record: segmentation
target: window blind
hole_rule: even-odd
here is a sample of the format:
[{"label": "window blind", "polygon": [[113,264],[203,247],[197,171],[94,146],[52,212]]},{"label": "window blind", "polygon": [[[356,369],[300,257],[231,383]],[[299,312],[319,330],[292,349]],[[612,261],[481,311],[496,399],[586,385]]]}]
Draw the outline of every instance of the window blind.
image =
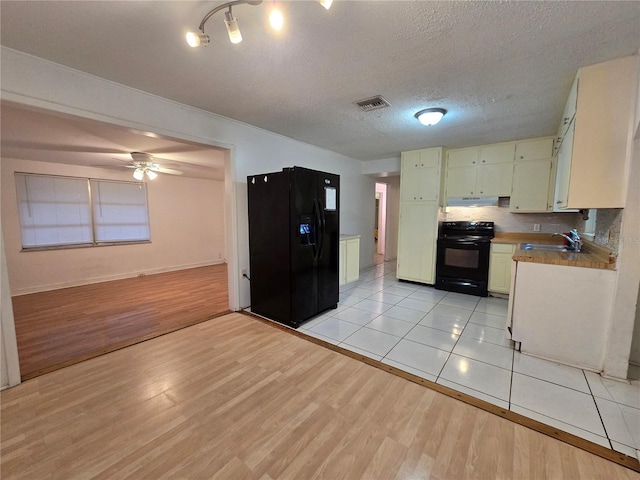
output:
[{"label": "window blind", "polygon": [[109,244],[123,242],[150,241],[150,236],[146,184],[142,183],[17,173],[15,175],[22,244],[24,249],[44,247]]},{"label": "window blind", "polygon": [[20,174],[16,173],[16,184],[22,243],[23,247],[32,247],[79,244],[92,242],[92,237],[88,185],[86,180],[73,178]]},{"label": "window blind", "polygon": [[91,180],[91,189],[95,230],[95,243],[105,242],[109,243],[121,241],[144,241],[150,239],[146,190],[144,183],[118,182],[99,180]]}]

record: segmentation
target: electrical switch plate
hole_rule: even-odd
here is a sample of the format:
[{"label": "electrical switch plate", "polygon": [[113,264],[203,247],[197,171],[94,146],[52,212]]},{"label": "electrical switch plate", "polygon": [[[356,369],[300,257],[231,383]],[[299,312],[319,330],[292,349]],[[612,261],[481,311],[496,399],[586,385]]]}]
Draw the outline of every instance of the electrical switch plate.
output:
[{"label": "electrical switch plate", "polygon": [[534,224],[533,227],[534,232],[539,232],[540,230],[540,226],[542,225],[538,224]]}]

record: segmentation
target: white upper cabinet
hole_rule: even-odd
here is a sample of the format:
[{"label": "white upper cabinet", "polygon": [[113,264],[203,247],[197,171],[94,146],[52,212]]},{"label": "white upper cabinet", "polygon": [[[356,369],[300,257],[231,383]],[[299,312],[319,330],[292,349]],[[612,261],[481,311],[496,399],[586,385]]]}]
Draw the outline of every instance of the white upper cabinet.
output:
[{"label": "white upper cabinet", "polygon": [[514,159],[514,152],[516,147],[516,143],[507,143],[503,144],[493,144],[479,147],[479,165],[506,163],[513,163]]},{"label": "white upper cabinet", "polygon": [[419,202],[430,201],[438,201],[440,188],[440,167],[442,148],[433,148],[406,152],[402,152],[401,157],[401,201],[406,202],[415,201]]},{"label": "white upper cabinet", "polygon": [[557,209],[624,208],[628,184],[628,171],[631,159],[629,146],[632,139],[632,122],[638,71],[638,56],[631,56],[582,68],[578,71],[575,115],[564,135],[558,154],[555,204]]},{"label": "white upper cabinet", "polygon": [[576,76],[571,88],[570,93],[565,106],[560,124],[558,128],[556,143],[558,149],[563,140],[571,122],[574,119],[576,112],[579,78]]},{"label": "white upper cabinet", "polygon": [[494,144],[477,147],[448,150],[447,157],[446,183],[445,188],[447,197],[484,196],[507,196],[511,195],[515,142],[500,144]]},{"label": "white upper cabinet", "polygon": [[553,192],[555,181],[553,176],[555,163],[553,157],[553,138],[547,137],[536,139],[520,141],[516,143],[516,147],[513,186],[510,203],[510,211],[516,213],[522,213],[545,212],[553,209]]},{"label": "white upper cabinet", "polygon": [[548,159],[553,157],[553,139],[548,137],[546,138],[542,138],[517,142],[515,148],[515,158],[516,162],[522,161],[544,159]]}]

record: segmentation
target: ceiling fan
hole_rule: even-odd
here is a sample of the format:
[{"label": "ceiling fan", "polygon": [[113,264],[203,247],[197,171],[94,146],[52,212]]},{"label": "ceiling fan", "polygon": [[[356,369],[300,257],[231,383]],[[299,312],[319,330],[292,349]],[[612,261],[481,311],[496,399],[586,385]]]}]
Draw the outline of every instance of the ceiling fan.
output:
[{"label": "ceiling fan", "polygon": [[125,168],[134,168],[133,177],[137,180],[142,181],[145,175],[151,180],[155,179],[159,173],[174,175],[182,175],[183,172],[173,169],[162,167],[154,161],[161,160],[148,153],[140,152],[131,152],[130,154],[132,158],[132,165],[125,166]]}]

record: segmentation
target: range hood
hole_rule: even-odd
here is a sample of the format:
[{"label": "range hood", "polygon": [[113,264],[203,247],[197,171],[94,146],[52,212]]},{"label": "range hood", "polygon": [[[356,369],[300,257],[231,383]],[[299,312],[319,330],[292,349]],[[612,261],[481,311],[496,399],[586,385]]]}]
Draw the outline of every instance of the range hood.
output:
[{"label": "range hood", "polygon": [[492,197],[484,196],[486,197],[447,197],[446,202],[446,206],[482,207],[491,206],[498,206],[498,196]]}]

